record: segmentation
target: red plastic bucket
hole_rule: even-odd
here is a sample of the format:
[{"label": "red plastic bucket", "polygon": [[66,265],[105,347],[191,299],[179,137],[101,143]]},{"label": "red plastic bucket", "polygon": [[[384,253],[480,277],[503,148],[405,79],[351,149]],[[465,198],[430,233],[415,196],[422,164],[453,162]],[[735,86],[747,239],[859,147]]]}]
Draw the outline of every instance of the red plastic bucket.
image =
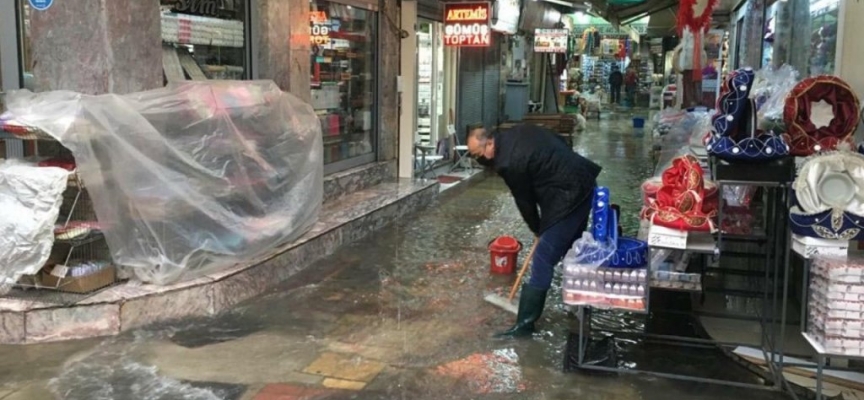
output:
[{"label": "red plastic bucket", "polygon": [[488,247],[490,254],[490,272],[493,274],[512,274],[515,272],[518,255],[522,248],[522,244],[515,238],[511,236],[504,235],[493,240]]}]

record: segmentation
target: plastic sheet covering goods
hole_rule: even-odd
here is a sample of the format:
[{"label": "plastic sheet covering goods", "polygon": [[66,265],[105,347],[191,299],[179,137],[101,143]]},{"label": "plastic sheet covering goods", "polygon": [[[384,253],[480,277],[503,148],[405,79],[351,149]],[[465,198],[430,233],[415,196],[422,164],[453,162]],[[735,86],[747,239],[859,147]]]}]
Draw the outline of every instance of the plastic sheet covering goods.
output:
[{"label": "plastic sheet covering goods", "polygon": [[192,278],[251,260],[301,236],[317,221],[323,194],[322,141],[320,123],[311,106],[280,90],[272,81],[181,82],[162,89],[127,95],[84,96],[69,92],[31,93],[23,90],[8,95],[8,108],[19,120],[50,135],[72,150],[78,164],[78,171],[89,192],[115,262],[132,269],[139,279],[161,285]]},{"label": "plastic sheet covering goods", "polygon": [[22,275],[37,274],[49,258],[54,241],[54,226],[58,216],[69,173],[64,169],[52,167],[37,167],[15,160],[0,160],[0,295],[5,294]]}]

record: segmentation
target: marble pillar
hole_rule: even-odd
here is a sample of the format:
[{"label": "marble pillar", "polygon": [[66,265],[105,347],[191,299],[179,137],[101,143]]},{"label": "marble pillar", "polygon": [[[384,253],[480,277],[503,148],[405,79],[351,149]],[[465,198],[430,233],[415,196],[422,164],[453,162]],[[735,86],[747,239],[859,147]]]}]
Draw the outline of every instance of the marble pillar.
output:
[{"label": "marble pillar", "polygon": [[809,76],[809,66],[811,39],[811,29],[810,0],[790,0],[792,6],[790,12],[792,25],[798,29],[793,29],[790,36],[791,48],[796,50],[790,52],[787,63],[793,66],[799,71],[800,77],[804,77]]},{"label": "marble pillar", "polygon": [[310,71],[311,67],[310,58],[311,53],[310,32],[310,9],[308,0],[258,0],[252,5],[258,7],[259,23],[259,34],[253,40],[258,40],[258,69],[257,78],[262,79],[271,79],[283,90],[291,93],[307,102],[311,102]]},{"label": "marble pillar", "polygon": [[740,67],[751,67],[755,69],[761,68],[763,45],[765,18],[765,0],[749,0],[746,6],[747,10],[744,23],[745,29],[743,38]]},{"label": "marble pillar", "polygon": [[810,26],[809,0],[786,0],[778,3],[775,40],[774,59],[773,63],[776,68],[785,63],[795,68],[802,77],[809,75],[810,29],[805,28]]},{"label": "marble pillar", "polygon": [[[399,130],[399,95],[397,91],[397,77],[400,73],[401,26],[399,5],[397,0],[379,0],[380,10],[379,24],[380,58],[379,66],[380,70],[379,76],[381,80],[379,86],[381,92],[379,96],[380,101],[378,105],[380,120],[378,151],[380,161],[395,161],[398,156]],[[395,178],[397,170],[393,169],[393,178]]]},{"label": "marble pillar", "polygon": [[163,86],[160,13],[158,1],[122,0],[64,0],[54,2],[53,6],[44,11],[31,10],[30,35],[36,90],[70,90],[89,94],[138,92]]},{"label": "marble pillar", "polygon": [[[412,178],[414,174],[414,138],[417,127],[416,120],[417,107],[412,106],[417,103],[417,86],[412,84],[404,84],[400,96],[400,134],[398,144],[398,174],[399,178]],[[404,82],[415,82],[417,78],[417,63],[418,57],[417,53],[418,41],[416,32],[409,32],[409,36],[401,41],[401,75]],[[404,2],[401,7],[401,23],[414,26],[417,22],[417,2]]]}]

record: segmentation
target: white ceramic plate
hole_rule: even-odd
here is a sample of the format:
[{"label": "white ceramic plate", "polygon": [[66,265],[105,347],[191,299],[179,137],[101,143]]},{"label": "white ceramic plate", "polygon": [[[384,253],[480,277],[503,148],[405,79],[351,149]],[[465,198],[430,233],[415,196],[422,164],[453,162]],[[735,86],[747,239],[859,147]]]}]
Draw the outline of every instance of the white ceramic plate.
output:
[{"label": "white ceramic plate", "polygon": [[822,178],[819,182],[817,190],[821,201],[827,205],[836,208],[845,208],[854,197],[857,191],[853,180],[846,173],[828,172]]}]

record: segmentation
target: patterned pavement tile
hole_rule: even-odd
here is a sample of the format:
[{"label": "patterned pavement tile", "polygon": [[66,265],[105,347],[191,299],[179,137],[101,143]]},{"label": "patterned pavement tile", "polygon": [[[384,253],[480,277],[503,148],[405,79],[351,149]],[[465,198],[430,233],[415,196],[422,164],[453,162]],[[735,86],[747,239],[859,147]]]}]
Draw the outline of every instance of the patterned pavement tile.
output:
[{"label": "patterned pavement tile", "polygon": [[384,369],[385,365],[380,362],[365,360],[362,357],[349,355],[326,352],[321,354],[318,359],[312,362],[303,372],[318,375],[346,380],[364,382],[370,382]]}]

